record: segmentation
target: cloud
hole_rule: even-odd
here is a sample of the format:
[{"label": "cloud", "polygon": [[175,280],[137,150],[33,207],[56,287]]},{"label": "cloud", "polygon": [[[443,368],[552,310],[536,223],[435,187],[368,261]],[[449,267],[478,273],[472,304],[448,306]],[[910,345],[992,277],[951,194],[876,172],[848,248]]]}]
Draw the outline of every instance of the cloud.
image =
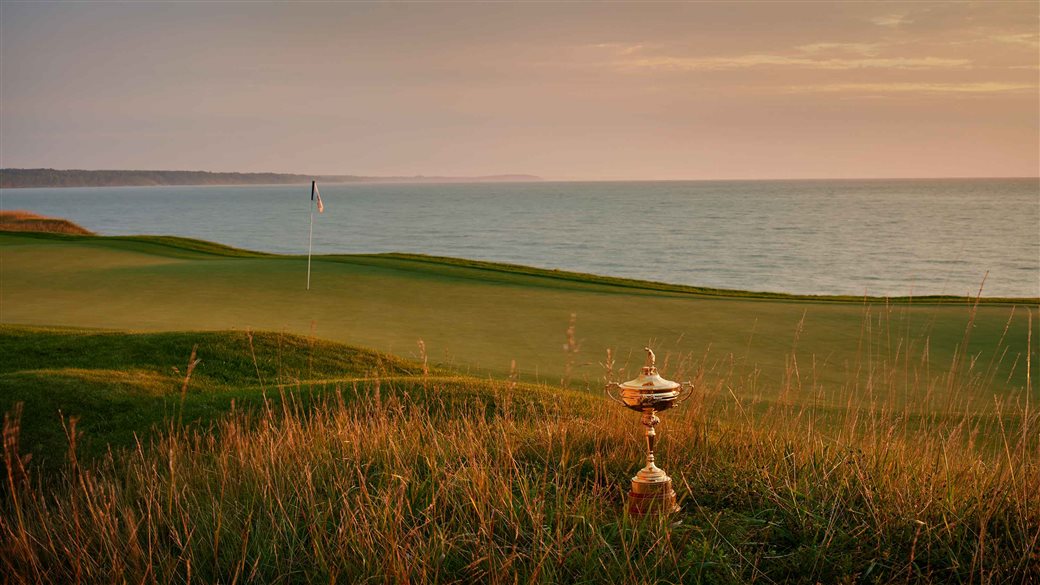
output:
[{"label": "cloud", "polygon": [[1015,34],[993,35],[988,39],[1001,43],[1025,46],[1034,49],[1040,48],[1040,35],[1033,33],[1025,33],[1021,34]]},{"label": "cloud", "polygon": [[897,14],[892,14],[882,15],[869,18],[868,20],[875,25],[888,28],[897,28],[905,24],[909,24],[914,21],[909,20],[907,14]]},{"label": "cloud", "polygon": [[717,71],[767,67],[781,67],[828,70],[884,69],[912,70],[927,69],[957,69],[970,68],[972,62],[967,59],[931,57],[893,57],[819,58],[770,54],[748,54],[734,56],[708,57],[651,56],[616,60],[613,64],[622,69],[643,69],[673,71]]},{"label": "cloud", "polygon": [[826,42],[817,42],[796,47],[799,51],[809,54],[817,54],[827,52],[838,52],[868,56],[876,56],[884,45],[880,43],[858,43]]},{"label": "cloud", "polygon": [[786,51],[716,56],[687,56],[680,54],[676,46],[668,47],[659,43],[630,42],[626,43],[601,43],[582,46],[610,54],[603,64],[624,70],[693,71],[719,71],[775,67],[820,70],[850,70],[873,69],[913,70],[936,69],[970,69],[974,63],[969,59],[928,56],[913,57],[905,56],[881,56],[882,50],[891,47],[891,43],[837,42],[819,42],[800,45]]},{"label": "cloud", "polygon": [[908,93],[929,94],[979,94],[1035,92],[1040,88],[1035,84],[1030,84],[995,82],[953,83],[929,83],[908,82],[904,83],[848,83],[787,86],[781,89],[790,93],[850,93],[873,94],[904,94]]},{"label": "cloud", "polygon": [[651,48],[659,48],[660,44],[653,44],[641,42],[624,43],[616,42],[607,42],[603,43],[597,43],[584,46],[595,49],[604,49],[609,50],[615,54],[623,56],[638,53]]}]

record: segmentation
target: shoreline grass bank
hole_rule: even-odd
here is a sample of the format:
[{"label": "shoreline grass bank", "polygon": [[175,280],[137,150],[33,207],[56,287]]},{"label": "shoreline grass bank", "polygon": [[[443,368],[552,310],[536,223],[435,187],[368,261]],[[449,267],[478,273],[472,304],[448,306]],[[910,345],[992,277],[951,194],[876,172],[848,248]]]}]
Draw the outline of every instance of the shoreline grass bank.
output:
[{"label": "shoreline grass bank", "polygon": [[[391,252],[374,254],[326,254],[313,256],[314,261],[390,266],[399,265],[401,269],[428,272],[455,268],[462,270],[477,271],[486,275],[498,274],[504,277],[529,277],[595,286],[610,287],[655,293],[670,293],[711,298],[800,302],[875,303],[908,304],[1023,305],[1040,304],[1040,297],[990,297],[981,295],[985,283],[980,283],[980,294],[975,296],[940,295],[898,296],[840,295],[814,295],[731,289],[720,289],[534,267],[524,265],[420,254]],[[63,233],[55,230],[25,230],[17,236],[49,240],[103,243],[108,242],[149,253],[182,257],[186,252],[233,258],[276,258],[297,261],[307,256],[262,252],[234,247],[214,242],[174,236],[137,235],[131,236],[101,236],[90,233]]]}]

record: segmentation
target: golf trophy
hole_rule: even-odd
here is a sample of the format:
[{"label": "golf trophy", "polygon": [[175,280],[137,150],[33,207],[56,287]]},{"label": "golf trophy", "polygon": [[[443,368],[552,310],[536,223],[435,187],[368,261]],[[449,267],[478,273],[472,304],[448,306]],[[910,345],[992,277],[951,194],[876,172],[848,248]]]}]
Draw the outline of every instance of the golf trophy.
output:
[{"label": "golf trophy", "polygon": [[[661,378],[657,370],[655,353],[649,348],[644,348],[647,353],[647,360],[638,377],[622,384],[610,383],[606,386],[606,394],[619,404],[642,414],[641,422],[645,426],[648,452],[646,465],[632,479],[632,488],[628,495],[628,512],[633,516],[666,515],[679,511],[671,478],[655,464],[656,425],[660,423],[657,413],[668,409],[684,400],[691,394],[692,386],[689,382],[682,384]],[[611,390],[617,390],[620,397],[613,394]]]}]

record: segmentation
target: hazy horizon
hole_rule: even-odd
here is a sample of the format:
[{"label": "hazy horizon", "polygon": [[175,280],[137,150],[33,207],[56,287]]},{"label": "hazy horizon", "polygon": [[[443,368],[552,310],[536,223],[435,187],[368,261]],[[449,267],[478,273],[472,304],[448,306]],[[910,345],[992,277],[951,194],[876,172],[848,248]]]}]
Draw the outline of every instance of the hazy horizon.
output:
[{"label": "hazy horizon", "polygon": [[752,178],[730,177],[704,178],[643,178],[639,177],[627,178],[568,178],[548,177],[520,171],[516,172],[508,172],[492,175],[454,175],[432,174],[390,175],[365,175],[358,173],[345,173],[329,172],[303,173],[290,170],[264,171],[247,171],[200,169],[170,169],[148,168],[126,169],[107,168],[87,169],[61,169],[49,167],[1,167],[5,169],[104,172],[200,172],[220,174],[288,174],[306,177],[356,176],[365,179],[383,179],[387,178],[470,179],[489,177],[527,176],[543,182],[727,182],[754,181],[874,181],[897,180],[968,180],[977,179],[1040,180],[1040,173],[1032,175],[1001,175],[893,176],[859,177],[855,176],[841,177],[760,177]]},{"label": "hazy horizon", "polygon": [[854,179],[1036,177],[1040,150],[1040,4],[1028,2],[959,3],[427,4],[77,4],[4,2],[0,6],[0,160],[1,167],[100,170],[193,170],[331,175],[468,177],[525,173],[556,181]]}]

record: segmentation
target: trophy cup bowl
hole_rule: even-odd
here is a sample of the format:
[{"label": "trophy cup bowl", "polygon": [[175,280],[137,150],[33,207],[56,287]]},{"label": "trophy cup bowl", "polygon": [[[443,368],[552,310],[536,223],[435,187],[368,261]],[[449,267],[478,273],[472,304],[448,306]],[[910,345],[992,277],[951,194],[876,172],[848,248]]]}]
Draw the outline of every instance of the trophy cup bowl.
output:
[{"label": "trophy cup bowl", "polygon": [[[641,422],[647,428],[646,433],[648,454],[646,464],[632,479],[632,487],[629,493],[627,511],[633,516],[666,515],[679,511],[671,478],[655,464],[656,426],[661,422],[657,414],[680,403],[689,396],[692,385],[688,382],[682,384],[665,379],[659,375],[655,365],[656,359],[654,352],[649,348],[644,348],[647,353],[647,360],[638,378],[619,384],[610,382],[606,387],[607,395],[616,402],[642,414]],[[611,390],[617,390],[618,395],[611,394]]]}]

